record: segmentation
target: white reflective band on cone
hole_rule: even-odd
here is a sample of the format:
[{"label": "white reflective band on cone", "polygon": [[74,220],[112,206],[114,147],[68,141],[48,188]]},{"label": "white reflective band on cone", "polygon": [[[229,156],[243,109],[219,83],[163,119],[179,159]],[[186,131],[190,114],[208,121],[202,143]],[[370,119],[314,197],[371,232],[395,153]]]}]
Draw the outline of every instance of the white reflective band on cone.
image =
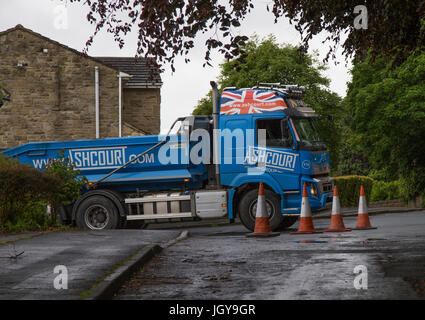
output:
[{"label": "white reflective band on cone", "polygon": [[367,214],[368,212],[368,210],[366,202],[365,196],[360,196],[359,203],[358,213],[361,214]]},{"label": "white reflective band on cone", "polygon": [[300,217],[311,217],[311,210],[309,202],[309,198],[307,197],[303,197],[302,200],[302,205],[301,210]]},{"label": "white reflective band on cone", "polygon": [[258,198],[256,212],[256,217],[258,218],[262,218],[268,217],[267,210],[265,202],[265,196],[263,195],[259,195]]},{"label": "white reflective band on cone", "polygon": [[332,215],[336,215],[340,214],[340,203],[339,196],[333,196],[332,213]]}]

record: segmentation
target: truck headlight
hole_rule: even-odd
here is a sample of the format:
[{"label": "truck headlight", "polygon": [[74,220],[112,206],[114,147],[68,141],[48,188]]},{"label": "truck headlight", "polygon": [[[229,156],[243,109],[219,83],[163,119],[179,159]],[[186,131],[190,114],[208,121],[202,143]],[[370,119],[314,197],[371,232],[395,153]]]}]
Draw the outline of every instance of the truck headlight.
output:
[{"label": "truck headlight", "polygon": [[318,198],[319,196],[317,185],[316,183],[310,182],[306,182],[307,187],[310,189],[310,195],[315,198]]}]

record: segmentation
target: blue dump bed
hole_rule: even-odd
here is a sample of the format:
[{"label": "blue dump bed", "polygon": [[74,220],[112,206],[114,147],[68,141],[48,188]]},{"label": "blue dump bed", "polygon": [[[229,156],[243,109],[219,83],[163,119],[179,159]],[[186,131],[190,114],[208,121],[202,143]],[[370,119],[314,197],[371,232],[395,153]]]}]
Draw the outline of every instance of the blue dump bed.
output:
[{"label": "blue dump bed", "polygon": [[162,140],[165,136],[147,136],[68,141],[60,142],[45,142],[29,143],[2,152],[7,156],[18,159],[21,163],[25,163],[42,170],[50,159],[57,158],[58,153],[62,152],[91,183],[97,181],[129,161],[136,160],[101,182],[102,186],[122,192],[129,192],[137,190],[166,190],[174,188],[181,188],[184,183],[187,188],[199,188],[207,177],[204,165],[194,165],[188,162],[188,150],[187,145],[183,140],[183,136],[168,136],[167,143],[154,149],[137,159],[135,158]]}]

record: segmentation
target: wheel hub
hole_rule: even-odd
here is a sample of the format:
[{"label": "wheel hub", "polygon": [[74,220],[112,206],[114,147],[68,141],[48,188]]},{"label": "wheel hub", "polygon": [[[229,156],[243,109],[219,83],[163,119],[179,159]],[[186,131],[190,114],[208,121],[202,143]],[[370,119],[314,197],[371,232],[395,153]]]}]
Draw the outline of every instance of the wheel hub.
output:
[{"label": "wheel hub", "polygon": [[106,219],[106,215],[103,213],[98,213],[96,217],[96,220],[101,223],[103,223]]},{"label": "wheel hub", "polygon": [[89,228],[93,230],[97,230],[104,229],[108,223],[110,218],[108,210],[104,207],[98,204],[97,204],[88,208],[85,213],[85,220],[86,224]]}]

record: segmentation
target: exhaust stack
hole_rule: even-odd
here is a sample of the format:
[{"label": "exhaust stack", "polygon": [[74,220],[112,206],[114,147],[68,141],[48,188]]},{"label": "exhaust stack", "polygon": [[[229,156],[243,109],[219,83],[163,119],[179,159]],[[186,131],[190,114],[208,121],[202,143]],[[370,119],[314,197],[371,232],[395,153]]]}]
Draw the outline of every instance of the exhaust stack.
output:
[{"label": "exhaust stack", "polygon": [[220,181],[220,173],[219,164],[220,160],[219,153],[219,145],[218,122],[218,93],[217,84],[213,81],[211,81],[210,84],[212,88],[212,94],[213,114],[212,112],[213,118],[213,162],[215,165],[215,169],[216,183],[218,188],[222,187],[221,186]]}]

